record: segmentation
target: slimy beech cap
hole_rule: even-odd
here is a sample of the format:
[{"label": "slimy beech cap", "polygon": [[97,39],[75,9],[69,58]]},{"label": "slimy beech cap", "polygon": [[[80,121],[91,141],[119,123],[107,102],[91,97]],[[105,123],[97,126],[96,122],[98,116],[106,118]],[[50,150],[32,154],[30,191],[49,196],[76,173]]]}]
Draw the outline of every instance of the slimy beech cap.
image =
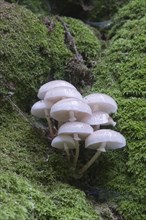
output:
[{"label": "slimy beech cap", "polygon": [[84,97],[84,100],[88,103],[92,110],[92,112],[101,111],[105,112],[109,114],[114,113],[117,111],[117,104],[114,99],[110,96],[105,94],[99,93],[94,93]]},{"label": "slimy beech cap", "polygon": [[48,82],[41,86],[39,90],[37,96],[39,97],[37,98],[44,99],[44,97],[48,90],[58,87],[63,86],[72,88],[76,89],[73,85],[66,81],[62,80],[55,80]]},{"label": "slimy beech cap", "polygon": [[91,109],[88,104],[83,101],[76,98],[66,98],[68,99],[64,99],[57,102],[52,106],[50,114],[52,118],[56,119],[56,120],[61,122],[74,121],[80,121],[83,117],[88,116],[90,116],[92,113]]}]

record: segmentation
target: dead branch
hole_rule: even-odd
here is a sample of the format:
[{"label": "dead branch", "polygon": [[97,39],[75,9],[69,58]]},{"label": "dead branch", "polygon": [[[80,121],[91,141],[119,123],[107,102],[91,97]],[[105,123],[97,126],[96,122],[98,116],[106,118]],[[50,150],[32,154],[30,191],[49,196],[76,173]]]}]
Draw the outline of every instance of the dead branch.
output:
[{"label": "dead branch", "polygon": [[67,28],[67,24],[58,16],[56,16],[57,20],[60,21],[61,24],[63,25],[65,32],[68,43],[70,47],[75,53],[77,61],[83,62],[83,57],[82,56],[78,51],[73,37],[70,32],[68,26]]}]

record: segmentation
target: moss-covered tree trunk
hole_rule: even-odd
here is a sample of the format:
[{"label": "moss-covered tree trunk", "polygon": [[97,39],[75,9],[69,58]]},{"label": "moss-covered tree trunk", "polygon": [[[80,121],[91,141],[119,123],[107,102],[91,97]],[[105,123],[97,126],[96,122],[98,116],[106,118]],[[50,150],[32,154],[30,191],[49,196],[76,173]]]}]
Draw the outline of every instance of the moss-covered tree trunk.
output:
[{"label": "moss-covered tree trunk", "polygon": [[146,58],[145,54],[146,50],[146,30],[145,1],[134,0],[120,10],[113,20],[113,27],[109,34],[110,42],[109,47],[104,52],[95,72],[97,81],[93,87],[93,91],[98,91],[106,93],[112,96],[117,100],[119,108],[115,118],[117,122],[116,129],[122,133],[126,138],[127,142],[127,146],[124,150],[120,150],[116,152],[110,152],[104,155],[96,174],[98,182],[97,187],[99,185],[115,192],[115,198],[119,204],[118,208],[127,220],[144,220],[146,217],[146,168],[146,96]]},{"label": "moss-covered tree trunk", "polygon": [[[0,63],[0,174],[0,196],[1,200],[0,215],[0,220],[33,219],[51,219],[55,220],[92,219],[99,220],[99,215],[95,211],[91,203],[87,201],[84,193],[67,184],[71,177],[70,165],[65,156],[54,151],[51,147],[46,135],[46,127],[38,121],[30,116],[30,108],[37,99],[37,91],[42,84],[50,79],[67,77],[68,72],[64,72],[68,63],[75,55],[65,42],[65,31],[62,24],[55,18],[46,18],[51,22],[50,26],[45,26],[33,13],[26,9],[15,4],[10,4],[0,1],[0,54],[1,58]],[[76,37],[76,43],[78,46],[80,53],[85,53],[86,61],[83,65],[88,65],[89,62],[96,59],[100,46],[99,42],[94,35],[92,31],[85,26],[82,22],[71,19],[63,19],[70,25],[70,29]],[[79,34],[85,34],[88,38],[79,38]],[[50,28],[51,24],[53,29]]]},{"label": "moss-covered tree trunk", "polygon": [[[119,11],[113,20],[113,26],[109,34],[109,44],[107,49],[100,55],[100,43],[93,31],[82,22],[72,18],[61,18],[63,23],[53,16],[48,17],[41,21],[32,13],[28,10],[15,4],[10,4],[0,1],[0,107],[0,175],[1,199],[0,220],[33,219],[73,220],[78,219],[96,220],[100,219],[93,206],[86,198],[84,193],[69,185],[73,181],[71,167],[65,156],[59,152],[52,150],[46,134],[46,125],[30,116],[30,108],[37,99],[37,90],[43,83],[53,79],[67,79],[85,93],[94,92],[102,92],[111,95],[118,103],[118,113],[114,116],[117,123],[115,129],[119,131],[126,137],[127,145],[125,149],[107,153],[102,155],[98,163],[92,168],[87,173],[79,182],[82,186],[86,183],[92,184],[97,188],[105,190],[105,198],[111,189],[114,193],[111,199],[116,203],[116,208],[126,220],[145,220],[146,188],[146,94],[146,61],[145,57],[146,45],[146,30],[145,1],[133,0]],[[63,24],[66,24],[74,40],[78,52],[82,58],[81,63],[77,59],[75,51],[68,40],[66,31]]]}]

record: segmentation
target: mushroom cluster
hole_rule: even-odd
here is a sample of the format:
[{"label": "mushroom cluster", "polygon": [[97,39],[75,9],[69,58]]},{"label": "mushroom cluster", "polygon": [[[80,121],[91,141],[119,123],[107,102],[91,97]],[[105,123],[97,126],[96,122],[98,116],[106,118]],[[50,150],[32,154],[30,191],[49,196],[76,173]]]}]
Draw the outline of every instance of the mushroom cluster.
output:
[{"label": "mushroom cluster", "polygon": [[[115,127],[116,124],[109,114],[117,112],[117,104],[113,98],[108,95],[100,93],[96,93],[88,95],[83,97],[72,84],[63,80],[53,80],[41,86],[39,90],[37,95],[40,100],[33,105],[31,109],[31,114],[37,117],[42,118],[46,118],[48,125],[50,135],[52,140],[51,145],[52,147],[63,150],[66,152],[68,160],[70,160],[70,150],[73,149],[75,150],[74,161],[74,168],[76,168],[77,163],[79,155],[79,146],[80,141],[85,141],[85,148],[90,149],[96,150],[95,154],[83,167],[79,172],[81,176],[94,162],[98,158],[100,154],[108,149],[115,149],[124,147],[126,145],[126,141],[124,137],[120,133],[113,130],[101,127],[101,125],[104,126],[110,125]],[[58,134],[54,134],[51,118],[58,122],[57,128],[56,129]]]}]

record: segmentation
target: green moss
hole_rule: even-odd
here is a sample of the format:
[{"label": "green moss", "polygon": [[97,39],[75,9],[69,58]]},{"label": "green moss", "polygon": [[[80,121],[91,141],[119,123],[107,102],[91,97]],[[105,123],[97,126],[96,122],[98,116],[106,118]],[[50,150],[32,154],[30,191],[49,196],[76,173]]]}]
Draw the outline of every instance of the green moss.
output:
[{"label": "green moss", "polygon": [[130,1],[128,0],[120,0],[122,1],[112,0],[107,1],[105,0],[97,0],[99,1],[94,0],[92,1],[92,5],[93,9],[88,12],[88,16],[90,20],[100,21],[103,20],[111,19],[111,18],[115,13],[116,12],[117,12],[119,8],[128,2]]},{"label": "green moss", "polygon": [[74,38],[75,36],[75,42],[80,53],[83,57],[85,61],[86,61],[88,65],[91,65],[91,62],[97,59],[98,54],[100,49],[100,44],[96,37],[93,33],[92,29],[88,29],[90,28],[83,23],[83,22],[76,19],[70,18],[64,18],[64,20],[68,25],[70,31],[73,36]]},{"label": "green moss", "polygon": [[[79,54],[83,57],[83,62],[79,62],[75,59],[76,55],[73,45],[72,47],[71,39],[67,40],[67,33],[64,29],[63,24],[53,17],[52,20],[55,26],[49,37],[49,43],[51,58],[51,73],[56,80],[62,78],[66,80],[79,87],[83,87],[89,82],[88,78],[92,77],[92,70],[94,67],[93,63],[95,63],[98,57],[100,50],[100,43],[94,34],[94,32],[88,28],[84,23],[76,19],[64,17],[61,17],[62,21],[68,27],[68,31],[72,36]],[[81,85],[81,80],[85,81],[85,83]],[[87,74],[84,73],[87,72]]]},{"label": "green moss", "polygon": [[99,216],[94,212],[91,205],[85,201],[85,194],[76,189],[67,185],[68,184],[55,183],[52,189],[45,188],[43,187],[39,187],[29,181],[23,177],[11,172],[6,172],[1,174],[0,179],[1,191],[0,195],[1,201],[0,218],[1,220],[6,219],[13,220],[20,219],[24,220],[31,219],[38,219],[43,220],[47,219],[60,220],[68,220],[81,219],[98,220]]},{"label": "green moss", "polygon": [[6,0],[6,2],[14,3],[18,3],[17,4],[25,6],[25,7],[33,12],[33,13],[41,15],[48,15],[48,14],[50,11],[51,10],[49,2],[44,0],[35,0],[29,1],[31,0],[22,0],[16,1],[18,0]]},{"label": "green moss", "polygon": [[[0,79],[0,143],[1,149],[0,160],[1,182],[2,190],[0,194],[1,200],[0,219],[41,219],[39,220],[50,219],[58,220],[65,219],[95,219],[99,220],[99,215],[95,212],[93,207],[87,201],[84,194],[82,192],[60,182],[67,182],[72,180],[72,168],[63,153],[53,150],[47,138],[46,130],[38,129],[39,124],[26,113],[30,111],[30,106],[35,102],[38,89],[43,82],[52,79],[65,79],[69,77],[66,68],[67,64],[75,57],[75,53],[66,41],[66,36],[63,25],[54,17],[46,18],[52,23],[52,28],[46,26],[33,14],[29,10],[14,4],[10,4],[0,1],[0,11],[1,15],[0,30],[1,34],[0,49],[1,60],[0,65],[1,70]],[[73,33],[77,46],[79,53],[85,53],[88,43],[89,49],[87,55],[85,54],[83,58],[87,60],[87,65],[89,65],[91,56],[91,62],[95,60],[100,49],[99,42],[94,35],[95,34],[81,22],[77,20],[62,18],[69,26],[69,31],[72,32],[73,27],[77,32]],[[10,104],[9,96],[12,96],[13,108]],[[85,33],[89,38],[82,40]],[[81,41],[78,35],[81,34]]]},{"label": "green moss", "polygon": [[78,53],[82,56],[83,60],[84,61],[78,61],[76,58],[75,52],[74,48],[70,45],[72,43],[67,41],[67,45],[74,54],[68,61],[66,66],[65,69],[63,78],[67,80],[67,81],[71,81],[76,87],[78,89],[81,91],[88,86],[90,86],[93,84],[94,80],[93,70],[95,66],[99,56],[101,48],[101,45],[94,33],[93,30],[86,26],[83,22],[76,19],[63,17],[63,22],[67,23],[68,30],[71,34],[73,37]]},{"label": "green moss", "polygon": [[107,56],[111,57],[110,58],[110,61],[115,63],[113,73],[117,80],[120,85],[123,95],[127,96],[142,97],[146,97],[146,88],[145,83],[144,83],[146,79],[145,72],[146,63],[145,56],[145,49],[146,51],[145,44],[145,37],[146,33],[145,30],[139,32],[139,24],[145,27],[146,23],[146,16],[145,16],[139,20],[127,21],[125,25],[123,25],[123,28],[117,32],[116,36],[113,38],[111,43],[112,47]]},{"label": "green moss", "polygon": [[[0,218],[5,219],[89,219],[99,219],[98,215],[93,211],[93,207],[86,201],[84,194],[68,185],[62,184],[58,181],[66,182],[71,180],[71,170],[70,165],[65,159],[64,155],[53,150],[46,138],[37,131],[17,113],[10,107],[3,106],[6,97],[10,92],[14,92],[13,100],[23,109],[28,110],[36,98],[37,90],[43,82],[53,78],[58,79],[70,79],[69,73],[66,68],[70,62],[74,59],[75,53],[66,41],[65,32],[62,24],[53,17],[49,18],[53,25],[49,31],[30,11],[15,5],[11,5],[1,2],[0,6],[2,21],[0,25],[0,30],[2,34],[0,47],[1,51],[1,80],[0,85],[3,96],[0,100],[3,100],[0,110],[0,142],[1,150],[0,167],[2,175],[0,180],[2,186],[1,197],[3,207],[0,212]],[[114,115],[117,125],[115,129],[119,131],[126,137],[127,143],[127,147],[123,150],[108,153],[102,156],[98,165],[96,178],[90,175],[93,182],[105,188],[115,190],[120,196],[120,200],[117,201],[119,212],[128,220],[141,220],[145,219],[145,207],[146,171],[145,166],[146,138],[146,104],[145,69],[146,65],[145,58],[145,44],[146,34],[144,28],[146,24],[146,16],[139,16],[138,19],[133,17],[132,21],[124,19],[125,23],[118,27],[114,26],[112,30],[114,37],[112,38],[108,49],[104,51],[103,55],[99,58],[100,45],[98,41],[91,30],[86,27],[83,23],[77,20],[68,18],[61,19],[68,24],[69,30],[73,36],[78,50],[83,57],[85,66],[91,70],[91,74],[97,79],[91,91],[103,92],[112,96],[118,103],[119,108],[118,113]],[[76,71],[75,78],[82,79],[81,71]],[[141,5],[137,4],[137,11],[141,12]],[[137,1],[135,1],[132,13],[136,13],[134,8]],[[96,67],[92,65],[98,62]]]},{"label": "green moss", "polygon": [[[67,176],[68,169],[68,165],[67,161],[61,166],[64,167],[62,173],[59,169],[59,166],[63,159],[61,155],[56,153],[52,154],[52,149],[50,146],[50,144],[44,136],[40,134],[38,138],[38,135],[40,131],[35,129],[35,127],[31,126],[28,122],[24,120],[24,118],[14,111],[11,114],[3,113],[5,109],[1,109],[1,115],[0,119],[1,123],[0,135],[1,151],[1,158],[0,162],[2,170],[6,170],[11,171],[29,178],[35,181],[44,181],[44,183],[49,181],[51,185],[54,178],[58,178],[58,180],[63,178],[65,181],[65,176]],[[5,111],[12,111],[12,109],[10,108]],[[58,166],[56,166],[56,161],[58,161]],[[48,159],[49,156],[49,161]]]},{"label": "green moss", "polygon": [[[39,21],[37,17],[28,10],[15,4],[9,4],[2,1],[0,3],[1,22],[0,27],[1,36],[0,43],[0,50],[1,60],[0,64],[1,72],[1,84],[0,92],[3,94],[14,93],[14,98],[19,106],[25,110],[28,110],[30,105],[34,102],[38,88],[46,81],[54,78],[57,79],[69,79],[69,73],[66,71],[68,63],[75,57],[75,53],[66,41],[66,34],[63,25],[53,17],[47,18],[53,28],[46,27]],[[82,22],[68,18],[64,20],[69,26],[69,30],[74,36],[77,48],[82,55],[86,65],[92,68],[91,64],[97,59],[100,48],[100,43],[91,30],[86,27]],[[81,71],[76,71],[76,78],[78,77]],[[87,37],[84,39],[85,34]]]},{"label": "green moss", "polygon": [[[47,66],[49,56],[47,44],[48,44],[47,34],[47,30],[31,12],[16,5],[0,2],[0,9],[1,17],[0,28],[1,36],[0,43],[1,63],[0,63],[2,83],[1,92],[6,92],[6,93],[11,91],[15,93],[15,97],[17,97],[18,102],[21,103],[25,101],[25,106],[28,104],[36,92],[36,89],[44,79],[44,75],[47,78],[48,73],[50,69],[48,65]],[[22,92],[22,87],[23,89],[24,92]]]},{"label": "green moss", "polygon": [[122,25],[124,25],[128,20],[131,21],[136,19],[138,20],[142,18],[145,14],[145,0],[130,0],[128,4],[123,7],[119,8],[119,9],[118,13],[114,16],[113,21],[113,28],[111,32],[111,35],[115,34],[118,29],[122,27]]},{"label": "green moss", "polygon": [[61,183],[60,181],[65,182],[69,181],[71,178],[71,167],[64,154],[60,152],[55,152],[50,145],[49,141],[34,127],[33,127],[20,115],[12,109],[8,104],[0,110],[0,144],[1,148],[0,161],[0,184],[1,188],[0,195],[1,204],[0,215],[0,219],[12,220],[19,219],[25,220],[30,219],[41,219],[39,220],[52,219],[57,220],[64,219],[68,220],[81,219],[93,219],[97,220],[100,218],[90,203],[86,199],[84,193],[66,184]]},{"label": "green moss", "polygon": [[[137,1],[133,1],[129,3],[129,7],[133,7],[131,12],[125,12],[130,18],[130,13],[136,14],[137,11],[142,15],[131,21],[125,19],[125,23],[121,28],[113,29],[116,33],[110,42],[109,48],[105,50],[95,71],[96,79],[97,79],[93,87],[92,91],[103,92],[112,96],[117,102],[119,107],[117,112],[114,116],[114,118],[117,123],[115,129],[120,132],[126,137],[127,145],[125,149],[116,151],[118,152],[109,152],[101,157],[100,166],[97,170],[97,181],[98,185],[114,191],[121,197],[118,201],[118,209],[123,216],[128,220],[141,220],[146,218],[145,207],[146,199],[145,195],[146,183],[146,169],[145,165],[146,159],[146,122],[145,124],[146,116],[146,76],[145,71],[146,67],[145,56],[145,45],[146,33],[144,28],[140,30],[140,27],[146,27],[146,16],[142,17],[143,13],[141,10],[141,4],[136,5]],[[123,7],[116,16],[121,16],[121,11],[126,9]],[[135,5],[138,9],[135,11]]]}]

